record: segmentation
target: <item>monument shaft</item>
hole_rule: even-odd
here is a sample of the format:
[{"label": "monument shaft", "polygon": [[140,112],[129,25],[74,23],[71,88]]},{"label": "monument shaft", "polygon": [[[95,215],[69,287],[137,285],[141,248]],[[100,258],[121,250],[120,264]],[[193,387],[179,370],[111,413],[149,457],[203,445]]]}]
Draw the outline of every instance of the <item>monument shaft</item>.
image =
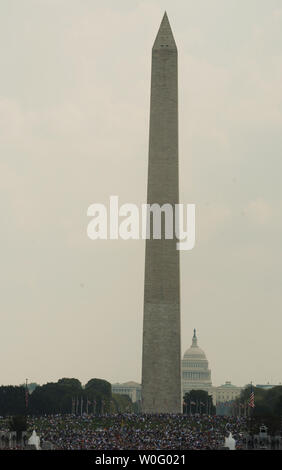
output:
[{"label": "monument shaft", "polygon": [[[179,252],[176,247],[175,229],[173,239],[165,239],[164,232],[164,214],[162,214],[162,234],[161,239],[152,239],[152,216],[150,226],[150,239],[146,239],[144,307],[142,376],[142,408],[145,413],[181,413],[180,330],[180,277]],[[174,212],[175,204],[179,203],[178,160],[178,85],[177,62],[177,49],[166,13],[165,14],[152,50],[150,122],[147,203],[151,205],[156,203],[160,205],[171,204]]]}]

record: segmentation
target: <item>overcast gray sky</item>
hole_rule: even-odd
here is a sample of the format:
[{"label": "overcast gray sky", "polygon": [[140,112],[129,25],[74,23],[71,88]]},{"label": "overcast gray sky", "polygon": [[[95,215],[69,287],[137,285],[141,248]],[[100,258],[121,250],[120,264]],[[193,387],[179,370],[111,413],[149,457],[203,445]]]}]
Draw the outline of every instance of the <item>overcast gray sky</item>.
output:
[{"label": "overcast gray sky", "polygon": [[84,383],[92,377],[100,377],[112,381],[140,380],[141,363],[144,265],[144,241],[92,241],[87,238],[87,207],[94,202],[107,203],[111,195],[119,195],[121,202],[146,203],[151,50],[163,13],[167,10],[179,51],[180,186],[181,203],[196,203],[196,245],[193,251],[181,253],[182,325],[182,351],[190,347],[193,328],[197,328],[199,343],[209,359],[214,384],[219,385],[227,379],[240,386],[250,382],[282,382],[280,360],[282,353],[281,279],[282,69],[282,0],[102,0],[2,0],[0,10],[0,95],[1,275],[0,384],[19,384],[26,378],[41,383],[64,377],[77,377]]}]

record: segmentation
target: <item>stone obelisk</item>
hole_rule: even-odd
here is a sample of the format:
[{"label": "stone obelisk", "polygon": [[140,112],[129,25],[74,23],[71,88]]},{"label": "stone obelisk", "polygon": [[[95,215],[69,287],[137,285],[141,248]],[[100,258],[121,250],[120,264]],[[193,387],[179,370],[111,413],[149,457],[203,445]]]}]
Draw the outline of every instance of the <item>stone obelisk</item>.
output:
[{"label": "stone obelisk", "polygon": [[[142,377],[142,412],[147,413],[181,413],[180,330],[180,276],[179,253],[176,248],[175,230],[172,239],[164,239],[164,222],[162,218],[162,232],[161,239],[152,239],[152,219],[151,217],[150,232],[150,238],[146,240],[144,308],[143,336]],[[166,12],[160,26],[152,51],[149,153],[147,198],[147,204],[171,204],[173,208],[179,201],[178,164],[178,90],[177,49]]]}]

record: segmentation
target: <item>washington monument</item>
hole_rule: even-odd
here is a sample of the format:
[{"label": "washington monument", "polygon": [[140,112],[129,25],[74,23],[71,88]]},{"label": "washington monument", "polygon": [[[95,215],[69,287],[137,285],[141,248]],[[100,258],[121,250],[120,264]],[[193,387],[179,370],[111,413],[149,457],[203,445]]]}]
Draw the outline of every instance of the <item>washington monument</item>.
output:
[{"label": "washington monument", "polygon": [[[181,413],[180,335],[180,277],[179,252],[176,248],[175,234],[172,239],[164,239],[164,214],[162,214],[162,232],[161,239],[153,239],[152,234],[153,223],[151,214],[150,229],[150,238],[146,240],[144,306],[142,372],[142,412],[147,413]],[[174,208],[179,202],[178,161],[178,90],[177,49],[166,12],[160,26],[152,51],[149,153],[147,199],[147,204],[171,204]]]}]

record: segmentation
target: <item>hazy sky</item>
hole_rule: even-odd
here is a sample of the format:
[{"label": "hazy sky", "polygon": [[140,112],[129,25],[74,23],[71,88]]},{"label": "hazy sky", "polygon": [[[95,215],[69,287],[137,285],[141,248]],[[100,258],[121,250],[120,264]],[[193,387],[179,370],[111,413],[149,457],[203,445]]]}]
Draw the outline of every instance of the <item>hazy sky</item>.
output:
[{"label": "hazy sky", "polygon": [[0,8],[0,94],[1,276],[0,383],[21,384],[26,378],[41,383],[65,377],[77,377],[84,383],[94,376],[112,381],[140,380],[142,333],[144,267],[144,241],[92,241],[87,238],[87,207],[94,202],[107,203],[111,195],[119,195],[121,203],[130,202],[139,204],[146,202],[151,50],[163,13],[167,11],[178,47],[179,59],[180,178],[181,203],[196,203],[196,245],[193,251],[181,253],[182,327],[182,351],[190,347],[193,328],[197,328],[199,344],[206,352],[212,372],[213,383],[218,386],[227,379],[240,386],[247,383],[282,382],[280,363],[282,352],[281,280],[282,194],[282,0],[102,0],[2,0]]}]

